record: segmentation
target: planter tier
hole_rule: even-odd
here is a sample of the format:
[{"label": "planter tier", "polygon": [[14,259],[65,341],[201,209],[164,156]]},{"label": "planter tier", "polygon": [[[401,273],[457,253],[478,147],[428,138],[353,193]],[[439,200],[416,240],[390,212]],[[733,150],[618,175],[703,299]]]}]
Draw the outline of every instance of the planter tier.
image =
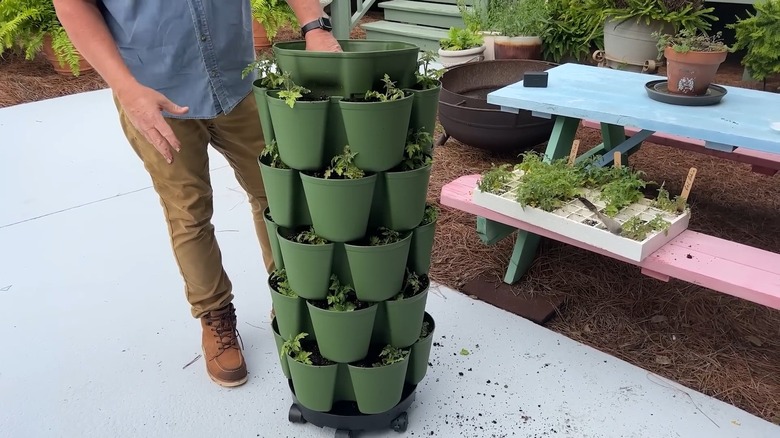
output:
[{"label": "planter tier", "polygon": [[433,337],[435,330],[435,323],[431,315],[425,312],[424,322],[429,322],[429,332],[427,336],[418,340],[415,344],[412,345],[411,350],[408,369],[407,368],[406,382],[411,385],[418,385],[422,380],[427,372],[429,359],[433,341]]},{"label": "planter tier", "polygon": [[376,246],[349,244],[344,244],[345,248],[350,274],[357,297],[360,301],[371,302],[379,302],[387,300],[396,295],[402,290],[404,276],[411,244],[412,233],[407,233],[400,241],[385,245]]},{"label": "planter tier", "polygon": [[427,286],[423,291],[409,298],[387,300],[381,305],[378,311],[374,331],[375,343],[388,344],[398,348],[408,348],[418,341],[423,323],[429,288]]},{"label": "planter tier", "polygon": [[319,348],[322,356],[334,362],[347,363],[356,361],[365,357],[369,350],[378,304],[373,304],[366,308],[352,311],[332,311],[315,306],[311,302],[307,302],[313,329],[316,335]]},{"label": "planter tier", "polygon": [[428,188],[431,172],[431,164],[424,167],[409,171],[394,171],[381,173],[377,183],[371,221],[374,226],[383,226],[396,231],[408,231],[417,227],[423,219],[426,203]]},{"label": "planter tier", "polygon": [[334,242],[347,242],[362,238],[366,234],[377,175],[372,174],[356,180],[344,179],[324,179],[301,173],[304,191],[312,221],[313,227],[317,235]]},{"label": "planter tier", "polygon": [[338,369],[339,365],[335,364],[323,366],[315,366],[301,363],[288,356],[287,360],[291,377],[297,398],[300,403],[307,408],[315,411],[326,412],[332,409],[335,396]]},{"label": "planter tier", "polygon": [[401,401],[402,394],[409,362],[408,352],[404,360],[389,365],[378,367],[362,367],[349,364],[348,367],[359,411],[364,414],[376,414],[389,410]]},{"label": "planter tier", "polygon": [[301,180],[298,171],[293,169],[281,169],[268,166],[260,161],[260,171],[264,184],[269,207],[272,212],[273,222],[278,226],[293,228],[297,226],[310,225],[311,221]]},{"label": "planter tier", "polygon": [[409,126],[409,129],[415,132],[422,131],[426,132],[431,135],[431,140],[423,145],[423,151],[428,155],[432,154],[433,141],[436,125],[436,119],[441,89],[441,83],[436,88],[426,89],[427,90],[409,89],[404,90],[413,93],[413,103]]},{"label": "planter tier", "polygon": [[312,300],[324,300],[328,291],[332,270],[334,251],[334,243],[329,243],[318,245],[300,243],[289,240],[287,237],[292,234],[289,229],[278,228],[277,234],[290,288],[302,298]]},{"label": "planter tier", "polygon": [[430,269],[432,249],[434,244],[436,224],[436,220],[432,223],[421,225],[413,230],[412,242],[410,252],[409,263],[408,265],[411,270],[419,275],[428,273]]},{"label": "planter tier", "polygon": [[266,93],[269,89],[259,86],[261,80],[256,80],[253,84],[253,93],[257,106],[265,143],[266,144],[270,144],[275,138]]},{"label": "planter tier", "polygon": [[276,97],[276,91],[267,91],[267,100],[274,134],[278,145],[279,155],[282,161],[293,169],[302,170],[320,170],[326,161],[325,156],[325,142],[328,119],[330,100],[304,101],[297,101],[292,108],[284,101]]},{"label": "planter tier", "polygon": [[266,208],[263,214],[271,248],[275,269],[280,269],[284,268],[284,264],[280,249],[278,236],[277,234],[278,224],[274,222],[273,218],[270,214],[270,208]]}]

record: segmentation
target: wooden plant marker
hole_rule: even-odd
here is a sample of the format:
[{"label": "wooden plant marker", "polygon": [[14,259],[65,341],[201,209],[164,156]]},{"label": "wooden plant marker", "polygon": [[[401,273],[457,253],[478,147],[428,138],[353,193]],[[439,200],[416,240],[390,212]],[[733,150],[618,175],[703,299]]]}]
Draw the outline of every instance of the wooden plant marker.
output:
[{"label": "wooden plant marker", "polygon": [[568,164],[569,166],[573,166],[575,162],[580,144],[580,140],[578,139],[574,140],[571,149],[568,159]]},{"label": "wooden plant marker", "polygon": [[613,153],[614,167],[619,168],[622,166],[622,156],[620,152],[618,151],[617,151]]},{"label": "wooden plant marker", "polygon": [[697,172],[697,168],[691,168],[689,171],[680,196],[684,204],[687,200],[690,194],[693,183]]}]

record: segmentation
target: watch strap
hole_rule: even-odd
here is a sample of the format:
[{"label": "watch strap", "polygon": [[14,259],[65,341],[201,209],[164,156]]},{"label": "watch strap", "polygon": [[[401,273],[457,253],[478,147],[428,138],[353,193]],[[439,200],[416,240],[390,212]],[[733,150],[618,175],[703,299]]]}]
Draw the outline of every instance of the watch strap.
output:
[{"label": "watch strap", "polygon": [[305,24],[301,28],[302,36],[304,36],[310,31],[316,29],[323,29],[328,31],[332,31],[332,26],[330,20],[325,17],[321,17],[318,19]]}]

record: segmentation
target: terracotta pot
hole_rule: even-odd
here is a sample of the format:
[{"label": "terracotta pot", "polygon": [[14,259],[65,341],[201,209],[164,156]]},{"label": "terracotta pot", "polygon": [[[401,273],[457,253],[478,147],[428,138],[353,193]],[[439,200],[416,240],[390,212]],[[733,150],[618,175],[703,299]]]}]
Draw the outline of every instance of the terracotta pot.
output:
[{"label": "terracotta pot", "polygon": [[[74,74],[68,64],[60,65],[58,59],[52,46],[52,38],[48,33],[44,38],[42,50],[46,58],[55,70],[55,72],[61,75],[70,76]],[[79,74],[95,70],[79,53]]]},{"label": "terracotta pot", "polygon": [[674,51],[670,46],[664,49],[664,55],[667,61],[668,89],[670,93],[699,96],[706,94],[708,88],[715,77],[720,65],[727,58],[727,52],[695,52],[679,53]]},{"label": "terracotta pot", "polygon": [[526,36],[509,37],[503,36],[496,36],[494,40],[494,47],[495,59],[519,59],[542,60],[542,41],[540,37]]},{"label": "terracotta pot", "polygon": [[258,49],[271,47],[271,43],[268,37],[265,29],[263,25],[258,22],[257,20],[253,20],[253,31],[254,45],[255,49]]}]

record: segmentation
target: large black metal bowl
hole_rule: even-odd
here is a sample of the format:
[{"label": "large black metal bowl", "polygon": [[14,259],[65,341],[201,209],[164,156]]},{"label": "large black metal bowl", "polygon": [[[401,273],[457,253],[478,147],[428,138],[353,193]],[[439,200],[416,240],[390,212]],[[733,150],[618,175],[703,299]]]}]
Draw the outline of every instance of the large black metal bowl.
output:
[{"label": "large black metal bowl", "polygon": [[446,71],[441,77],[442,87],[439,100],[439,120],[445,131],[445,136],[442,140],[452,137],[470,146],[495,152],[506,152],[527,150],[548,140],[552,131],[554,121],[532,116],[530,111],[521,110],[516,114],[501,111],[499,106],[487,104],[487,95],[491,92],[522,80],[525,72],[534,71],[544,71],[557,65],[549,62],[530,60],[494,60],[462,64]]}]

